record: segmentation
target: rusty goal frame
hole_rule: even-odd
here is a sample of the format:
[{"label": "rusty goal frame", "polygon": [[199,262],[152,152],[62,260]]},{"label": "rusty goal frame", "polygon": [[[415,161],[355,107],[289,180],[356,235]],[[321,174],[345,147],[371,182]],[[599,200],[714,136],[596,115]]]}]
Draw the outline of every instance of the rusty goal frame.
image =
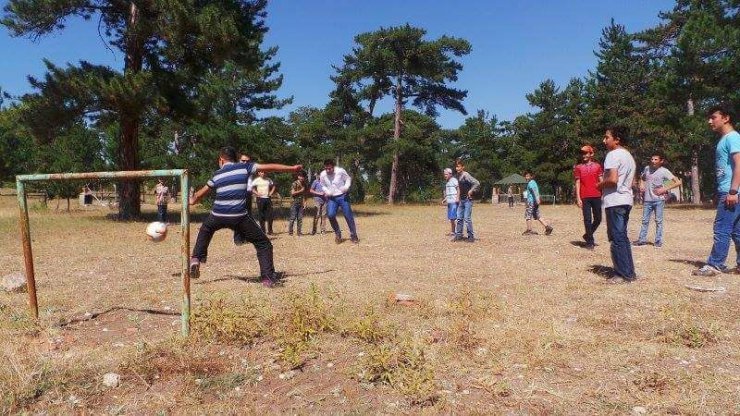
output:
[{"label": "rusty goal frame", "polygon": [[39,314],[34,269],[34,264],[31,243],[27,199],[24,183],[40,181],[56,181],[90,179],[121,179],[157,177],[180,177],[180,192],[182,201],[181,220],[182,295],[181,328],[182,336],[188,336],[190,331],[190,279],[189,266],[190,236],[190,220],[188,200],[190,181],[188,171],[183,169],[131,171],[70,173],[17,175],[16,180],[17,195],[20,212],[19,220],[25,267],[25,272],[30,307],[34,318],[38,319]]}]

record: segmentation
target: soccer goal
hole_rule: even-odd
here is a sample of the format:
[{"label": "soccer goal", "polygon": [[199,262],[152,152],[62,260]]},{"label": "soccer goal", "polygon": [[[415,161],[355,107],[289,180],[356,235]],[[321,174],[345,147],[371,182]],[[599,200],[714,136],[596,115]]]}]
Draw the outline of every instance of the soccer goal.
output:
[{"label": "soccer goal", "polygon": [[182,300],[181,323],[182,334],[188,337],[190,326],[190,276],[189,272],[190,232],[190,224],[188,199],[190,183],[188,171],[183,169],[174,169],[170,170],[128,171],[44,174],[16,175],[17,196],[20,210],[19,219],[30,308],[34,318],[38,319],[39,314],[34,269],[34,263],[31,244],[27,197],[24,185],[29,182],[104,179],[120,179],[166,177],[180,177],[180,193],[182,201],[181,220]]}]

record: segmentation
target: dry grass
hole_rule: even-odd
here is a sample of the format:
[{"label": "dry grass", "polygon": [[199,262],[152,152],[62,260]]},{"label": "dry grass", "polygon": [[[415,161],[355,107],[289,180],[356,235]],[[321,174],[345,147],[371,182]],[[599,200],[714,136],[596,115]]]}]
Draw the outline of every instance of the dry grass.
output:
[{"label": "dry grass", "polygon": [[[193,284],[193,338],[179,339],[179,230],[172,226],[169,239],[157,245],[144,241],[144,223],[106,221],[107,211],[75,211],[70,214],[34,209],[31,219],[41,318],[38,324],[28,319],[25,295],[0,293],[0,413],[30,412],[115,414],[194,413],[246,414],[299,413],[625,414],[638,405],[658,414],[740,414],[740,380],[740,276],[727,274],[713,279],[695,279],[688,273],[706,257],[711,243],[712,210],[667,210],[665,248],[644,247],[633,250],[640,281],[631,285],[610,286],[595,272],[611,264],[603,226],[597,234],[598,247],[592,253],[577,246],[582,230],[576,208],[543,206],[543,214],[556,226],[552,236],[523,237],[523,209],[478,204],[473,210],[478,242],[451,244],[444,237],[447,227],[443,207],[357,206],[361,244],[334,245],[332,235],[288,237],[284,221],[276,221],[275,254],[277,269],[286,272],[285,287],[269,290],[258,284],[256,259],[251,247],[235,247],[228,232],[216,234],[201,279]],[[23,263],[18,235],[15,198],[0,198],[0,257],[7,273],[22,271]],[[112,391],[102,385],[102,374],[113,371],[122,375],[121,386]],[[726,292],[704,293],[687,290],[684,284],[724,285]],[[411,294],[416,302],[407,307],[388,300],[395,293]],[[634,211],[629,233],[637,235],[640,208]]]}]

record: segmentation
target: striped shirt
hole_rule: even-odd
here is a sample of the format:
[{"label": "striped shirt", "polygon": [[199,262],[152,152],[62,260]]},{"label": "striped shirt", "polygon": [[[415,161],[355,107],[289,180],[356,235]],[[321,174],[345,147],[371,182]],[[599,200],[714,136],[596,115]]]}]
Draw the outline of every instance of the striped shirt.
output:
[{"label": "striped shirt", "polygon": [[247,184],[249,176],[256,172],[256,166],[253,162],[241,163],[226,162],[206,184],[209,188],[214,189],[216,193],[213,207],[211,212],[213,216],[228,217],[236,217],[246,215],[247,211],[247,194],[248,188]]}]

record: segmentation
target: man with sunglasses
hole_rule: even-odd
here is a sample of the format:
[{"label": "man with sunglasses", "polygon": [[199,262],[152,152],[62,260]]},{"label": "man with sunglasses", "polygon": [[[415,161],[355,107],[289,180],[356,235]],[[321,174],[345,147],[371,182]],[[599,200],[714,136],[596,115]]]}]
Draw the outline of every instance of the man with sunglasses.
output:
[{"label": "man with sunglasses", "polygon": [[602,203],[601,198],[602,192],[597,188],[597,184],[603,179],[603,171],[602,167],[598,162],[594,161],[594,148],[588,144],[580,148],[581,160],[574,168],[576,200],[576,204],[582,211],[585,232],[582,238],[586,241],[586,249],[593,250],[595,245],[594,234],[601,222],[602,218],[602,213],[601,209]]}]

